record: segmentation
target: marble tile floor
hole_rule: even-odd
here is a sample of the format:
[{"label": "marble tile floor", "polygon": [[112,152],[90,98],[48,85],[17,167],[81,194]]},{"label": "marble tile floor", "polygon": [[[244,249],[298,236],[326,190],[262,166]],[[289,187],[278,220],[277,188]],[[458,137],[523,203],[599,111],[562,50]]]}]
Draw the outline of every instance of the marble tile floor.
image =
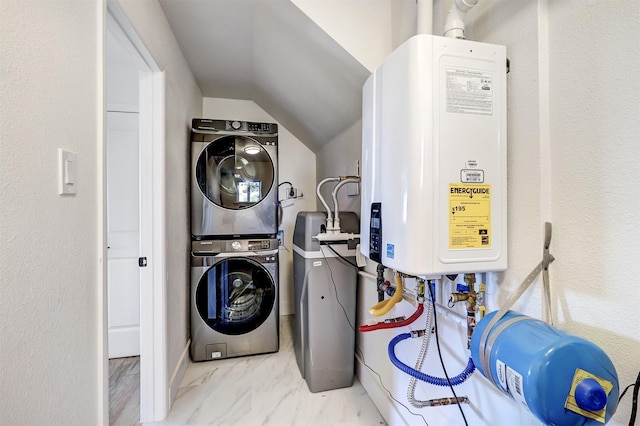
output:
[{"label": "marble tile floor", "polygon": [[352,387],[316,393],[310,392],[298,369],[293,348],[293,316],[282,316],[280,322],[280,351],[274,353],[190,364],[169,414],[165,420],[144,425],[206,425],[263,426],[304,425],[309,426],[340,425],[346,426],[369,425],[386,425],[385,421],[356,377]]},{"label": "marble tile floor", "polygon": [[117,358],[109,360],[109,422],[110,426],[130,426],[139,424],[140,402],[140,366],[139,357],[129,357],[125,358]]}]

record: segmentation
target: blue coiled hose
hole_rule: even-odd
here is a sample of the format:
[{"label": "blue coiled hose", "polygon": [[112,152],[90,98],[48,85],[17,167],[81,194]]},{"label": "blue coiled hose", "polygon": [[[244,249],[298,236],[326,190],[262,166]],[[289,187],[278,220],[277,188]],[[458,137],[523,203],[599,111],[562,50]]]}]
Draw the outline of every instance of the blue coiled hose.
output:
[{"label": "blue coiled hose", "polygon": [[[441,378],[428,375],[420,371],[416,370],[405,364],[396,357],[395,352],[395,345],[401,341],[411,337],[411,333],[403,333],[396,336],[389,342],[388,348],[388,352],[390,360],[397,368],[415,378],[437,386],[448,387],[449,383],[446,378]],[[452,386],[460,385],[462,383],[471,376],[475,369],[475,365],[470,357],[466,368],[458,375],[449,379]]]}]

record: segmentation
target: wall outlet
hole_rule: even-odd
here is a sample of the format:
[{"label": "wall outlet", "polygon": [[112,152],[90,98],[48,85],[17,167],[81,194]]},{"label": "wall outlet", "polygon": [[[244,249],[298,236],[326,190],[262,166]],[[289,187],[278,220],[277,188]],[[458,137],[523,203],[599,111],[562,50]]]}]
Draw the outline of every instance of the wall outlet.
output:
[{"label": "wall outlet", "polygon": [[293,187],[292,187],[288,190],[287,195],[287,199],[294,199],[299,197],[299,191],[297,188]]}]

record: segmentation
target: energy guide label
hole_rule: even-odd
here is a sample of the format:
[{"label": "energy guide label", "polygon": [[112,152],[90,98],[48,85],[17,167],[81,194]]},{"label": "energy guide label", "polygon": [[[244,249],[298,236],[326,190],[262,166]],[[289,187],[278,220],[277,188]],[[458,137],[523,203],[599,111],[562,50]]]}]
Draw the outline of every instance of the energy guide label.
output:
[{"label": "energy guide label", "polygon": [[483,115],[493,115],[493,78],[492,73],[484,71],[455,67],[445,67],[446,83],[446,111],[450,113],[474,114]]},{"label": "energy guide label", "polygon": [[478,184],[450,183],[449,188],[449,249],[491,248],[491,184]]}]

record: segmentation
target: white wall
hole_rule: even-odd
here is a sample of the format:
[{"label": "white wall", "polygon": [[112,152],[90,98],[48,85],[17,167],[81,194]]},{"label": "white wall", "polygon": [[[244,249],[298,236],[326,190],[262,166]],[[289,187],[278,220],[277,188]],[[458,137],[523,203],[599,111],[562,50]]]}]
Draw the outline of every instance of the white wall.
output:
[{"label": "white wall", "polygon": [[[359,120],[337,137],[325,145],[317,154],[317,181],[330,177],[353,175],[358,175],[361,158],[361,121]],[[337,198],[340,211],[353,211],[360,215],[360,208],[359,185],[349,183],[342,187],[337,194]],[[332,193],[335,184],[326,184],[322,189],[322,194],[331,209],[333,208]],[[324,208],[316,196],[317,204],[317,210],[324,212]]]},{"label": "white wall", "polygon": [[[585,0],[570,2],[483,0],[467,16],[467,37],[474,40],[506,45],[512,68],[508,78],[508,185],[509,270],[488,276],[489,310],[496,310],[541,259],[544,221],[552,221],[554,228],[551,249],[557,260],[551,265],[552,309],[558,327],[592,341],[604,348],[617,368],[621,387],[636,379],[640,324],[631,317],[640,296],[638,286],[628,277],[638,259],[640,232],[636,213],[640,205],[635,195],[640,182],[634,166],[640,158],[640,102],[640,85],[634,71],[640,66],[640,29],[636,24],[640,6],[637,1],[597,2]],[[470,425],[539,425],[533,416],[502,395],[477,374],[457,392],[469,396],[473,403],[464,409]],[[387,342],[398,332],[381,331],[359,336],[358,343],[367,364],[379,373],[383,383],[405,406],[408,377],[391,366],[386,353]],[[390,424],[424,424],[423,419],[390,400],[376,376],[360,365],[359,376],[366,389]],[[352,128],[318,152],[318,176],[343,173],[342,158],[358,157],[357,128]],[[458,374],[468,357],[462,326],[440,317],[440,334],[445,337],[443,348],[449,373]],[[429,424],[462,424],[457,407],[411,409],[425,417]],[[541,279],[516,303],[515,310],[544,319],[541,303]],[[373,282],[360,280],[358,317],[361,324],[369,318],[366,309],[377,301]],[[434,1],[434,32],[440,34],[451,0]],[[621,425],[628,423],[632,400],[627,394],[610,424]],[[417,358],[420,343],[411,341],[399,345],[398,356],[410,363]],[[416,395],[420,399],[449,396],[448,390],[421,384]],[[433,345],[425,363],[427,372],[442,375]],[[392,317],[413,312],[406,302],[389,313]],[[358,46],[350,45],[351,50],[370,48],[364,41]],[[416,321],[415,329],[424,325],[424,317]],[[465,312],[461,304],[453,309],[461,314]],[[356,20],[358,14],[349,8],[347,12]],[[323,13],[336,13],[334,4]],[[354,29],[364,23],[353,22]]]},{"label": "white wall", "polygon": [[[0,20],[2,52],[2,129],[0,148],[3,160],[0,170],[2,198],[0,205],[2,245],[0,259],[1,295],[0,299],[1,373],[0,424],[98,424],[102,423],[106,394],[103,322],[106,318],[103,311],[103,207],[104,46],[106,9],[103,2],[62,0],[58,1],[1,1]],[[167,199],[171,201],[167,209],[167,311],[169,318],[167,334],[167,378],[178,364],[187,339],[188,237],[187,199],[188,135],[190,118],[201,114],[202,96],[183,58],[161,10],[156,1],[130,2],[122,0],[121,4],[156,60],[165,70],[166,85]],[[59,147],[78,153],[77,196],[57,196],[57,151]]]},{"label": "white wall", "polygon": [[[103,44],[105,9],[101,2],[73,0],[39,1],[3,0],[0,4],[0,45],[2,50],[0,88],[0,239],[0,410],[0,424],[101,424],[103,408],[103,365],[102,257],[104,253],[101,226],[103,215],[102,191],[103,107]],[[58,172],[57,148],[63,148],[77,153],[77,194],[63,197],[57,194]]]},{"label": "white wall", "polygon": [[[103,386],[102,271],[102,214],[103,64],[104,6],[97,2],[70,0],[28,2],[4,0],[0,3],[0,43],[2,47],[0,166],[0,364],[0,424],[99,424],[102,419]],[[509,271],[497,275],[491,302],[497,306],[540,259],[543,221],[554,222],[552,250],[557,259],[550,269],[557,326],[596,342],[611,355],[623,386],[634,381],[637,373],[638,323],[632,316],[640,296],[632,271],[638,259],[640,236],[637,218],[639,177],[634,168],[639,158],[640,87],[634,71],[640,67],[638,15],[640,4],[632,0],[555,2],[537,1],[484,0],[469,15],[468,38],[507,45],[513,68],[509,77]],[[122,0],[118,1],[158,62],[167,70],[167,198],[172,201],[167,211],[168,372],[177,364],[186,341],[188,274],[188,131],[190,119],[202,112],[201,96],[155,0]],[[537,424],[530,415],[475,377],[465,390],[475,403],[465,410],[471,424]],[[358,340],[368,364],[380,373],[383,381],[403,401],[407,379],[389,365],[385,355],[389,335],[379,334]],[[56,192],[58,146],[78,152],[78,195],[60,198]],[[318,153],[319,176],[344,174],[342,163],[331,161],[344,144],[350,156],[357,157],[357,128],[350,128],[329,144],[334,148]],[[388,400],[374,377],[361,368],[360,377],[382,413],[394,424],[423,422]],[[285,176],[282,161],[280,180],[300,181],[307,209],[315,210],[314,188],[311,153],[291,147],[297,155],[309,155],[310,161],[293,162],[296,169]],[[455,371],[464,360],[458,326],[443,321],[444,332],[451,337],[445,347],[448,366]],[[420,410],[432,425],[461,422],[454,406]],[[523,298],[517,310],[541,317],[539,281]],[[371,282],[361,282],[359,321],[375,297]],[[610,425],[626,425],[631,407],[628,394]],[[435,3],[436,28],[451,2]],[[423,386],[419,397],[442,396],[446,391]],[[410,344],[406,349],[407,360],[418,353]],[[390,23],[394,29],[407,27],[404,20]],[[411,311],[406,305],[396,311]]]},{"label": "white wall", "polygon": [[[555,301],[554,308],[562,328],[591,340],[606,350],[613,361],[623,387],[634,382],[640,368],[640,322],[632,318],[640,298],[640,287],[633,278],[640,256],[640,222],[638,218],[640,177],[637,171],[640,153],[640,84],[637,71],[640,67],[640,2],[630,0],[613,2],[549,2],[548,20],[549,84],[550,173],[551,189],[549,196],[551,215],[555,228],[554,254],[558,259],[552,270]],[[612,424],[623,425],[628,424],[631,408],[631,398],[626,395]],[[610,26],[614,21],[616,25],[615,32]]]},{"label": "white wall", "polygon": [[351,0],[291,0],[295,5],[313,20],[348,52],[371,72],[381,64],[385,57],[415,31],[415,16],[412,12],[415,8],[415,0],[379,0],[373,1]]},{"label": "white wall", "polygon": [[252,101],[215,98],[203,98],[203,118],[269,122],[278,123],[279,136],[278,141],[278,182],[290,181],[303,195],[301,199],[285,200],[289,185],[282,185],[279,189],[279,196],[282,201],[283,213],[282,223],[280,227],[284,232],[284,247],[280,247],[279,258],[279,264],[280,315],[294,314],[293,277],[293,232],[297,213],[301,211],[314,211],[316,201],[315,188],[316,166],[316,156],[283,126],[275,120],[265,111]]},{"label": "white wall", "polygon": [[[310,17],[328,34],[337,41],[355,58],[370,71],[373,71],[392,50],[391,25],[388,26],[391,6],[389,1],[368,2],[343,0],[338,1],[292,0],[294,4]],[[366,14],[366,25],[360,25],[354,29],[354,23],[363,24],[362,14]],[[369,49],[360,49],[363,44],[368,44]]]},{"label": "white wall", "polygon": [[166,257],[165,261],[166,280],[164,284],[166,302],[167,330],[167,355],[166,376],[174,381],[169,385],[177,386],[181,380],[179,368],[188,360],[186,346],[189,332],[188,327],[190,271],[190,235],[188,210],[189,202],[189,176],[190,164],[189,135],[192,118],[200,116],[202,112],[202,95],[176,41],[163,12],[157,0],[117,0],[121,7],[154,59],[165,74],[165,115],[166,123],[165,134],[166,162],[164,172],[166,185],[165,232]]}]

